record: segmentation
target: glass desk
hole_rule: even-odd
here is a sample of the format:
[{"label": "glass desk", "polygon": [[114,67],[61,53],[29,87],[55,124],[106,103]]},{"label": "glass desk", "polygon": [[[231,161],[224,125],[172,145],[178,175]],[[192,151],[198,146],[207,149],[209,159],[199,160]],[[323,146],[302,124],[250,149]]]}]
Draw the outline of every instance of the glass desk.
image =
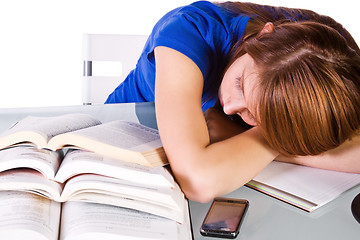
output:
[{"label": "glass desk", "polygon": [[[237,239],[255,240],[272,239],[301,240],[318,239],[340,239],[344,240],[351,239],[359,239],[360,233],[360,225],[352,215],[350,206],[353,199],[360,191],[360,185],[359,185],[343,194],[335,200],[313,212],[309,213],[253,190],[246,187],[242,187],[226,196],[229,197],[249,199],[250,206]],[[79,112],[91,114],[97,117],[104,122],[118,119],[138,121],[145,125],[156,128],[155,112],[153,103],[141,103],[137,104],[90,105],[78,106],[54,107],[28,108],[6,109],[0,109],[0,130],[1,132],[17,121],[29,115],[44,116],[52,116],[74,112]],[[190,201],[190,209],[194,240],[207,239],[219,239],[200,236],[199,228],[211,203],[204,204]]]}]

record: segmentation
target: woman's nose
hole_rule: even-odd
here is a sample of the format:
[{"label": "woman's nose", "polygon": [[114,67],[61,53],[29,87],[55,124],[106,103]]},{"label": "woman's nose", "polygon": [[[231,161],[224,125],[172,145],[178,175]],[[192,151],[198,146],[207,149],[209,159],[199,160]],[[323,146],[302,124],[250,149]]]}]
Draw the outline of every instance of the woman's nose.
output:
[{"label": "woman's nose", "polygon": [[230,100],[225,102],[223,108],[224,113],[228,115],[232,115],[237,114],[241,112],[246,109],[246,108],[242,102],[237,99],[235,100]]}]

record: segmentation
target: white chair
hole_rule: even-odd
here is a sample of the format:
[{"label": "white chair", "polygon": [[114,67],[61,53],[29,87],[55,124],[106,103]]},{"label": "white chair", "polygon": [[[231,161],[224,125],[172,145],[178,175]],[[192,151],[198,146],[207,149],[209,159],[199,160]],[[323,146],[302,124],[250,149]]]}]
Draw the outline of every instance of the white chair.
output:
[{"label": "white chair", "polygon": [[[84,69],[82,83],[82,104],[103,104],[110,93],[124,80],[127,75],[135,66],[147,39],[147,36],[143,35],[131,35],[109,34],[83,34],[83,59]],[[110,64],[114,67],[114,63],[118,64],[115,67],[117,72],[114,76],[107,73],[96,76],[96,70],[98,66],[103,66],[106,64]]]}]

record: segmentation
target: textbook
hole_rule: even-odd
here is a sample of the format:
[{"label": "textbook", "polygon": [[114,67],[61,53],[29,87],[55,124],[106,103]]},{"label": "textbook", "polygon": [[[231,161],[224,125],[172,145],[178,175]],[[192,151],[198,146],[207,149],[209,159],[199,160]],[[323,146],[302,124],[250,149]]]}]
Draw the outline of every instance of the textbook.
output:
[{"label": "textbook", "polygon": [[83,202],[67,202],[63,203],[55,202],[43,197],[27,192],[5,191],[0,191],[0,233],[1,239],[9,239],[18,240],[27,239],[50,240],[96,240],[101,239],[112,240],[125,239],[148,240],[192,240],[192,235],[188,209],[188,203],[184,200],[185,209],[184,214],[184,223],[181,224],[172,220],[136,210],[103,204]]},{"label": "textbook", "polygon": [[70,150],[63,155],[62,153],[33,147],[19,146],[0,150],[0,191],[17,191],[30,192],[58,202],[75,201],[95,202],[134,209],[160,216],[182,223],[184,211],[184,195],[166,167],[149,167],[128,162],[124,162],[94,153],[82,150]]},{"label": "textbook", "polygon": [[145,126],[138,123],[119,121],[114,121],[102,124],[101,122],[90,115],[78,113],[79,114],[69,114],[53,117],[39,117],[29,116],[18,122],[0,135],[0,150],[18,144],[31,144],[39,148],[46,148],[54,151],[64,148],[79,148],[92,151],[105,156],[131,162],[153,167],[167,165],[167,159],[157,130]]},{"label": "textbook", "polygon": [[304,166],[281,162],[273,161],[251,181],[245,185],[249,187],[276,198],[304,210],[310,212],[326,204],[340,196],[344,192],[357,185],[360,184],[360,174],[346,173],[320,169]]}]

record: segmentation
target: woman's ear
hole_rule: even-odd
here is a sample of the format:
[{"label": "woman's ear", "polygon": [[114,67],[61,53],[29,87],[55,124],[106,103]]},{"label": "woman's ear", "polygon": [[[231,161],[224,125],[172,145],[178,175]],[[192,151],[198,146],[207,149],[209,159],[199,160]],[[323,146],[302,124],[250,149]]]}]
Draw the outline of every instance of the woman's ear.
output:
[{"label": "woman's ear", "polygon": [[271,22],[267,22],[262,29],[258,34],[258,37],[260,37],[264,34],[266,33],[270,33],[274,31],[274,24]]}]

